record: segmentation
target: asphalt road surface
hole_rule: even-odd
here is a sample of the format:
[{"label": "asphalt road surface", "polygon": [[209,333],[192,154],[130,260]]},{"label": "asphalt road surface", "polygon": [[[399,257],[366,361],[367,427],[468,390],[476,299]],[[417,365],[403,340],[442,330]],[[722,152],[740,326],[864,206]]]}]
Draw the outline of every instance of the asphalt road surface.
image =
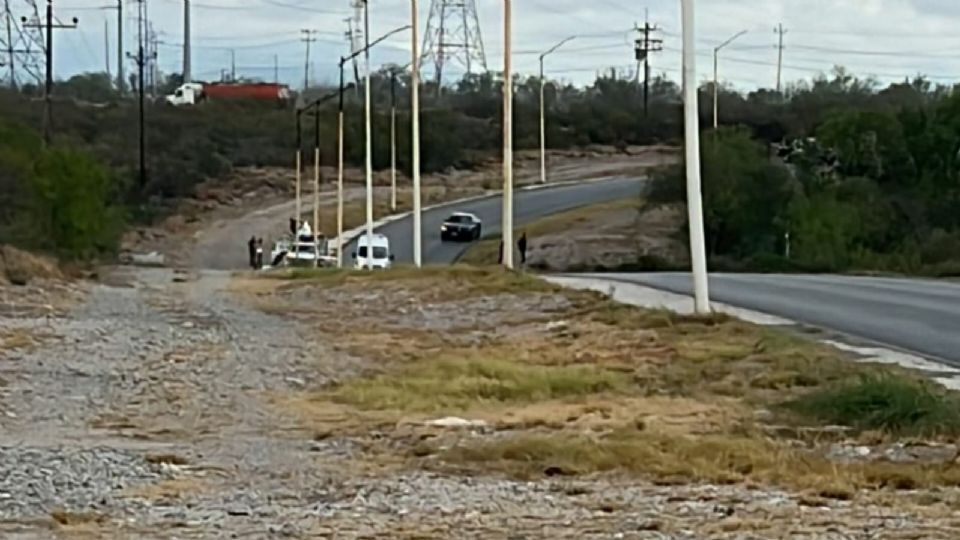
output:
[{"label": "asphalt road surface", "polygon": [[[710,280],[712,300],[793,320],[799,322],[833,330],[953,365],[960,365],[960,283],[931,280],[837,276],[768,275],[742,275],[712,274]],[[605,274],[592,277],[637,283],[680,294],[692,294],[692,283],[689,273],[652,273],[648,274]]]},{"label": "asphalt road surface", "polygon": [[[514,225],[518,228],[549,215],[584,206],[640,196],[643,179],[635,177],[617,177],[613,179],[527,191],[516,191],[514,195]],[[469,247],[470,243],[440,242],[440,225],[454,211],[473,213],[481,219],[483,237],[496,236],[501,233],[501,214],[502,204],[500,194],[461,204],[447,205],[422,213],[422,244],[424,264],[451,264]],[[413,262],[412,218],[407,217],[380,227],[376,231],[389,237],[396,264],[409,264]],[[355,250],[355,245],[352,241],[345,249],[345,264],[351,264],[351,255]]]}]

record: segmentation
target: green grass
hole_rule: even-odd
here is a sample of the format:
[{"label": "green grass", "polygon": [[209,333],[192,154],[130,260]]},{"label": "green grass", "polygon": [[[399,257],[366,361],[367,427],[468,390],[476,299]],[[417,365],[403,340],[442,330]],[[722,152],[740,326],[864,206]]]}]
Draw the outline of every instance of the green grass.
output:
[{"label": "green grass", "polygon": [[507,360],[471,358],[447,359],[416,362],[393,372],[366,379],[353,379],[333,390],[331,396],[334,401],[370,410],[397,410],[407,412],[462,411],[475,407],[489,405],[534,403],[548,400],[579,397],[621,390],[629,386],[630,380],[626,375],[608,371],[592,366],[553,367],[532,365]]},{"label": "green grass", "polygon": [[912,435],[927,436],[960,434],[960,399],[955,394],[938,387],[934,383],[904,375],[880,372],[861,376],[814,392],[787,403],[785,408],[812,420],[849,426],[859,430],[877,430],[896,435]]}]

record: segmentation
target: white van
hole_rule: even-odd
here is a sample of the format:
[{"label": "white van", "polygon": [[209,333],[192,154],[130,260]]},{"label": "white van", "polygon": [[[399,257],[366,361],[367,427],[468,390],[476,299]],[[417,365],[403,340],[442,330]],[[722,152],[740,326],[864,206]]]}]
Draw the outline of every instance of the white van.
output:
[{"label": "white van", "polygon": [[389,269],[392,265],[395,256],[390,253],[389,240],[385,235],[379,234],[373,234],[371,237],[365,234],[358,239],[357,244],[357,251],[351,254],[355,261],[355,268],[360,269]]}]

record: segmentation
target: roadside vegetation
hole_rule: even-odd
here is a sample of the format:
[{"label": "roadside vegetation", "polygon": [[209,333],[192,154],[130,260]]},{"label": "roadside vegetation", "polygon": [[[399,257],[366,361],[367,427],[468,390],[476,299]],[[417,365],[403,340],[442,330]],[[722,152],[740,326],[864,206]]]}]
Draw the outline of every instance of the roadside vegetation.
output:
[{"label": "roadside vegetation", "polygon": [[[818,498],[850,499],[886,491],[960,485],[960,472],[955,449],[935,459],[894,462],[879,456],[894,443],[936,448],[960,435],[957,395],[904,370],[859,362],[834,349],[781,331],[758,327],[721,315],[698,317],[615,304],[603,295],[559,289],[530,278],[496,269],[459,267],[452,270],[430,269],[426,276],[403,269],[381,273],[292,272],[265,279],[237,281],[235,291],[263,309],[295,316],[352,356],[366,361],[365,368],[326,387],[272,397],[275,406],[296,417],[319,438],[338,437],[363,444],[377,466],[506,475],[533,480],[559,476],[630,475],[660,484],[741,483],[776,486]],[[848,447],[870,447],[874,458],[838,458],[833,451]],[[376,282],[376,310],[359,300]],[[453,427],[433,421],[453,416]],[[363,332],[345,333],[346,326],[365,328]]]},{"label": "roadside vegetation", "polygon": [[[708,248],[712,267],[737,270],[874,271],[951,275],[960,269],[960,197],[955,168],[960,97],[921,78],[884,87],[838,68],[813,80],[790,85],[782,95],[763,89],[743,94],[724,87],[720,93],[721,131],[704,136],[703,165]],[[85,74],[57,84],[52,156],[63,150],[86,156],[86,162],[69,155],[65,159],[99,168],[106,179],[84,188],[102,209],[120,204],[132,221],[150,221],[168,212],[204,180],[226,177],[237,166],[291,167],[295,137],[293,111],[270,104],[209,103],[201,107],[175,108],[151,103],[147,111],[149,181],[141,187],[137,179],[137,114],[132,99],[121,99],[102,74]],[[642,116],[642,87],[633,81],[602,76],[585,89],[548,81],[548,143],[552,149],[605,145],[614,148],[681,141],[679,87],[667,79],[655,78],[650,90],[650,117]],[[423,172],[471,168],[497,154],[499,146],[499,85],[490,74],[471,76],[444,90],[440,99],[428,88],[424,89]],[[86,255],[110,246],[112,234],[95,230],[96,240],[56,229],[64,226],[31,224],[40,241],[18,240],[32,247]],[[517,79],[515,137],[518,150],[538,147],[538,79]],[[27,87],[20,92],[0,91],[0,114],[18,134],[27,125],[37,130],[42,124],[42,101],[36,99],[36,88]],[[374,166],[380,170],[389,164],[389,127],[384,106],[389,100],[388,69],[374,76]],[[362,163],[362,109],[352,90],[347,102],[346,157],[348,164]],[[680,167],[662,173],[649,202],[682,204],[683,186]],[[334,108],[321,110],[320,145],[323,163],[335,162]],[[799,141],[787,164],[772,156],[770,143]],[[409,169],[409,139],[400,136],[398,157],[401,170]],[[170,91],[180,80],[176,73],[161,81],[160,94]],[[312,146],[314,125],[303,122],[303,146]],[[17,191],[7,196],[16,208],[28,205],[25,195]],[[407,103],[407,80],[401,76],[400,103]],[[11,148],[19,137],[4,137],[0,148]],[[52,162],[41,175],[52,178],[56,167]],[[4,230],[2,241],[22,238]],[[400,134],[409,120],[401,111]],[[12,182],[18,177],[8,170],[3,174]],[[316,87],[310,96],[330,91]]]},{"label": "roadside vegetation", "polygon": [[[814,139],[800,141],[785,163],[772,158],[768,146],[747,129],[726,128],[703,137],[703,183],[708,254],[715,269],[819,272],[880,271],[948,277],[960,273],[960,191],[955,164],[960,121],[960,97],[921,79],[880,89],[875,83],[838,71],[833,79],[817,82],[813,89],[833,103],[802,133]],[[650,195],[653,202],[678,203],[686,198],[680,165],[659,176]]]}]

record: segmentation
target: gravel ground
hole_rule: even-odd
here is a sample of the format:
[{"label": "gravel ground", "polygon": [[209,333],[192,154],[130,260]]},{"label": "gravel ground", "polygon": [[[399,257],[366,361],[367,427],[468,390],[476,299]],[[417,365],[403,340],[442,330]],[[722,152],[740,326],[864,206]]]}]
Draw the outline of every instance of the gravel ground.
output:
[{"label": "gravel ground", "polygon": [[[62,317],[34,316],[0,317],[0,331],[17,330],[44,334],[33,346],[0,352],[0,538],[541,538],[738,539],[959,538],[960,524],[945,503],[896,509],[864,503],[817,499],[749,486],[659,486],[604,477],[520,482],[492,476],[464,476],[409,470],[402,465],[378,466],[366,453],[378,435],[318,438],[299,421],[269,406],[270,398],[315,387],[364,367],[363,362],[323,344],[336,336],[314,335],[292,320],[262,312],[235,301],[227,294],[228,274],[202,273],[175,284],[171,270],[117,270],[106,285],[94,286],[87,300]],[[434,331],[443,331],[448,320],[462,321],[463,309],[490,311],[489,300],[465,299],[459,311],[450,300],[415,311],[414,319]],[[562,309],[562,303],[548,296],[544,303],[523,304],[518,298],[504,299],[516,311]],[[958,497],[943,490],[939,500]]]}]

